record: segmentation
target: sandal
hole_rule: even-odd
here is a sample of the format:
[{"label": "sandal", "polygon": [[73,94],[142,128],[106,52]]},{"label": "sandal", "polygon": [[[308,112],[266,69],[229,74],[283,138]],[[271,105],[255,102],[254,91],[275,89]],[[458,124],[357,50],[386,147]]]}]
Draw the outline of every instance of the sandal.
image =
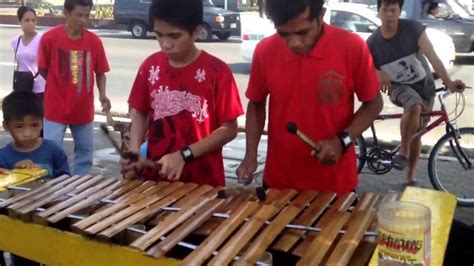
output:
[{"label": "sandal", "polygon": [[408,158],[405,156],[398,154],[396,155],[395,155],[392,161],[392,167],[400,171],[405,169],[407,165],[408,161]]}]

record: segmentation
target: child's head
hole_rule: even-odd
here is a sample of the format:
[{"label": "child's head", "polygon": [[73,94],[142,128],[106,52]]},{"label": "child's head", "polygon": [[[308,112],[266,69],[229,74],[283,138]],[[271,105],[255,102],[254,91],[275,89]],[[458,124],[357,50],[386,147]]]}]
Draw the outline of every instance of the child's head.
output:
[{"label": "child's head", "polygon": [[10,133],[16,144],[27,148],[36,144],[39,138],[41,132],[43,116],[44,116],[42,100],[39,96],[32,92],[24,91],[14,91],[4,98],[2,103],[3,123],[4,128]]},{"label": "child's head", "polygon": [[150,22],[153,27],[157,39],[163,52],[172,60],[178,61],[182,58],[187,56],[190,51],[194,48],[194,37],[198,35],[200,30],[200,27],[203,23],[203,5],[202,0],[153,0],[149,10]]}]

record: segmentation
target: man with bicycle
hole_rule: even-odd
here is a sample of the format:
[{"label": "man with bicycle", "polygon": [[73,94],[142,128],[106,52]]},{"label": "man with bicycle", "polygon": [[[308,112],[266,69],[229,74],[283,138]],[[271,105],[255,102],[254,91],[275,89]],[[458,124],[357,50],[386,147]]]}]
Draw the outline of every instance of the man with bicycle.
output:
[{"label": "man with bicycle", "polygon": [[392,164],[395,169],[403,170],[408,166],[406,178],[407,184],[415,184],[415,170],[421,150],[421,138],[413,139],[418,130],[423,129],[429,120],[429,116],[421,118],[421,113],[431,111],[434,102],[435,92],[435,82],[425,57],[427,58],[442,81],[452,91],[463,91],[466,85],[460,80],[452,81],[429,40],[425,31],[427,27],[416,21],[412,21],[399,18],[401,13],[404,0],[378,0],[377,5],[379,16],[383,25],[373,33],[367,41],[373,57],[381,84],[382,91],[387,93],[394,104],[404,109],[400,125],[401,131],[401,147],[399,152],[393,159]]}]

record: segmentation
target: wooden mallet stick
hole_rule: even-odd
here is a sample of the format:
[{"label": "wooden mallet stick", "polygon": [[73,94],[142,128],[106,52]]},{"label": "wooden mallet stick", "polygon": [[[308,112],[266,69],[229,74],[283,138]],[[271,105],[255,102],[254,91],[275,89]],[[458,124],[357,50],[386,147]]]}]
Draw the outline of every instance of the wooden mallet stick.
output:
[{"label": "wooden mallet stick", "polygon": [[[119,145],[116,141],[110,134],[110,132],[107,125],[105,123],[100,125],[101,130],[119,154],[123,159],[128,159],[133,162],[137,162],[139,158],[139,156],[135,154],[131,153],[126,153],[122,151]],[[140,162],[142,162],[144,166],[152,168],[157,168],[158,164],[153,161],[148,159],[145,159]]]}]

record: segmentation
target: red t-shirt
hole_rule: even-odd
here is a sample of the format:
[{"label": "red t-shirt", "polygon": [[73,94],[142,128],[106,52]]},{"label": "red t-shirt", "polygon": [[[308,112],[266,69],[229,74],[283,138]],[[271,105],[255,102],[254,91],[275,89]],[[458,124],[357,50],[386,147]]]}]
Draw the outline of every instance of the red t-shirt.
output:
[{"label": "red t-shirt", "polygon": [[312,189],[320,191],[333,191],[339,194],[352,190],[357,186],[358,180],[355,151],[351,147],[336,164],[331,166],[323,165],[315,158],[310,155],[311,149],[297,137],[287,132],[287,122],[295,122],[300,130],[316,141],[335,137],[348,127],[354,116],[354,92],[362,102],[374,99],[378,92],[379,85],[371,55],[364,41],[355,34],[325,24],[323,33],[315,46],[307,54],[300,56],[291,52],[281,38],[276,34],[261,41],[255,50],[248,87],[246,94],[250,101],[261,102],[269,95],[268,151],[263,180],[271,187],[280,188],[294,188],[299,190]]},{"label": "red t-shirt", "polygon": [[[224,62],[202,51],[198,58],[190,64],[182,68],[175,68],[170,65],[167,56],[161,52],[156,53],[147,58],[141,66],[136,77],[129,99],[129,103],[131,107],[141,112],[150,114],[148,141],[148,157],[156,161],[164,155],[174,152],[203,139],[225,122],[231,122],[243,113],[237,87],[230,69]],[[225,182],[222,153],[222,148],[186,163],[181,176],[180,181],[223,186]],[[145,177],[152,179],[159,179],[159,173],[150,169],[145,169]]]},{"label": "red t-shirt", "polygon": [[98,36],[87,30],[83,30],[83,36],[78,40],[73,40],[68,37],[63,24],[52,29],[44,34],[41,40],[38,58],[38,66],[48,70],[44,99],[45,103],[45,118],[58,123],[69,124],[85,124],[93,121],[94,113],[94,83],[95,73],[103,74],[109,71],[109,67],[102,43]]}]

